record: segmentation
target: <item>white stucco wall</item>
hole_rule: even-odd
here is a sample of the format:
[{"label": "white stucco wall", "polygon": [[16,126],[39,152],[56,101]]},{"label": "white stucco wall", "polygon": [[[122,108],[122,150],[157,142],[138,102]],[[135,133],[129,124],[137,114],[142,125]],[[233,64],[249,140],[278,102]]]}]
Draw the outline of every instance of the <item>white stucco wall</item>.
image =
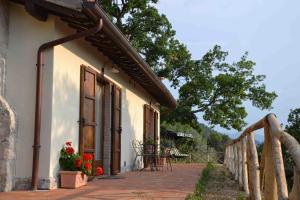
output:
[{"label": "white stucco wall", "polygon": [[[46,41],[53,39],[54,33],[54,18],[50,17],[47,23],[41,22],[35,19],[26,13],[23,7],[10,2],[9,9],[10,16],[9,25],[9,41],[7,61],[7,75],[6,79],[7,89],[7,100],[16,112],[18,129],[17,133],[16,158],[16,178],[26,178],[31,177],[32,163],[32,159],[34,127],[36,71],[36,53],[40,45]],[[40,165],[39,177],[43,178],[49,177],[50,153],[51,120],[52,94],[53,54],[53,50],[49,50],[45,54],[44,80],[43,107],[42,117],[41,136]]]},{"label": "white stucco wall", "polygon": [[[100,72],[103,65],[108,60],[99,51],[84,40],[77,40],[58,46],[54,48],[54,65],[53,88],[53,112],[51,142],[50,176],[57,174],[58,166],[59,151],[65,141],[71,140],[76,147],[78,147],[79,139],[79,131],[78,127],[79,113],[80,76],[80,65],[84,65],[89,66]],[[122,88],[122,117],[121,160],[121,170],[125,171],[130,169],[135,155],[132,148],[132,140],[137,139],[142,141],[143,137],[143,104],[155,103],[154,99],[144,90],[136,84],[135,87],[129,83],[131,79],[121,71],[117,74],[113,73],[105,68],[105,76]],[[74,29],[70,28],[58,18],[55,22],[56,37],[58,38],[74,32]],[[123,165],[126,161],[126,167]]]},{"label": "white stucco wall", "polygon": [[[78,150],[79,140],[79,127],[77,122],[79,118],[80,72],[80,65],[84,64],[100,71],[103,66],[104,60],[108,61],[99,51],[84,40],[77,40],[58,46],[51,50],[46,51],[45,56],[43,105],[41,135],[40,169],[39,178],[56,178],[59,168],[59,152],[65,141],[72,141],[76,150]],[[50,16],[47,22],[41,22],[35,19],[26,13],[24,7],[11,3],[10,6],[10,29],[7,65],[7,98],[16,112],[18,123],[16,178],[22,178],[31,177],[32,161],[32,150],[34,126],[36,62],[36,53],[38,48],[42,43],[74,33],[74,29],[69,28],[67,25],[54,16]],[[126,171],[130,169],[135,155],[131,144],[134,139],[143,140],[143,105],[151,102],[154,106],[155,101],[146,91],[137,84],[133,85],[130,82],[131,78],[126,75],[120,69],[120,73],[116,74],[105,68],[105,76],[113,82],[117,84],[122,90],[122,111],[121,168],[122,172]],[[158,106],[155,110],[159,111]]]}]

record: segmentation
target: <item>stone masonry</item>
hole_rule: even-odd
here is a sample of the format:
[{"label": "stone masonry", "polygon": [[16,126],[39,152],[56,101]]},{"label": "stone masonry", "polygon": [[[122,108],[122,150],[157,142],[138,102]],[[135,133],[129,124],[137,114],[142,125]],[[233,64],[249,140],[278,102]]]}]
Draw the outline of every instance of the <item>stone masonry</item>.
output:
[{"label": "stone masonry", "polygon": [[6,62],[8,43],[8,29],[9,31],[8,22],[9,18],[8,13],[8,4],[7,0],[0,0],[0,62],[0,191],[11,191],[13,187],[14,174],[15,170],[15,153],[16,131],[16,120],[15,115],[9,104],[5,99],[5,82],[6,66]]},{"label": "stone masonry", "polygon": [[13,183],[15,168],[15,152],[16,132],[16,121],[14,112],[12,110],[9,105],[6,101],[1,95],[0,97],[0,191],[11,191],[13,187]]}]

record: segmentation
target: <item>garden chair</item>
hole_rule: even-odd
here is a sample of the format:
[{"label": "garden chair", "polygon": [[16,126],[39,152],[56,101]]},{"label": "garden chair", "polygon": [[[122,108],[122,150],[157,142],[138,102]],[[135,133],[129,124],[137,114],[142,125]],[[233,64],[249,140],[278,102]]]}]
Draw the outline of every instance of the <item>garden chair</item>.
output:
[{"label": "garden chair", "polygon": [[[141,141],[137,140],[133,140],[132,142],[132,146],[134,150],[135,154],[135,158],[133,164],[133,170],[135,169],[140,170],[139,166],[141,166],[143,159],[144,154],[143,149],[143,145]],[[137,162],[139,159],[140,161],[139,165],[137,165]],[[137,158],[141,157],[140,158],[140,159]]]},{"label": "garden chair", "polygon": [[183,158],[185,159],[190,158],[190,155],[188,154],[184,154],[179,152],[179,151],[176,147],[172,147],[170,152],[172,157],[176,160],[175,161],[177,161],[177,159]]},{"label": "garden chair", "polygon": [[170,148],[166,148],[164,152],[163,151],[163,155],[160,155],[157,159],[157,167],[162,169],[163,172],[165,165],[167,168],[167,170],[169,170],[169,166],[171,171],[172,171],[171,156],[172,158],[170,151],[171,153],[171,149]]}]

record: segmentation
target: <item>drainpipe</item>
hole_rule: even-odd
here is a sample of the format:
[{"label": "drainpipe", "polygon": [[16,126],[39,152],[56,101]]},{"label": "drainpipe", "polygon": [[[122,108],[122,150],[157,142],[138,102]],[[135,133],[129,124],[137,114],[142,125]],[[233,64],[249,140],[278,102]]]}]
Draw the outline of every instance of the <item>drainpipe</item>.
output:
[{"label": "drainpipe", "polygon": [[33,151],[33,155],[32,176],[32,180],[31,184],[32,190],[37,190],[38,181],[39,161],[40,139],[41,118],[42,106],[42,102],[43,74],[43,65],[44,67],[43,58],[43,52],[48,49],[67,42],[81,38],[83,38],[97,33],[101,30],[103,26],[103,22],[100,18],[96,26],[90,29],[70,35],[62,38],[45,43],[40,46],[37,53],[37,64],[36,87],[36,92],[35,115],[34,138]]}]

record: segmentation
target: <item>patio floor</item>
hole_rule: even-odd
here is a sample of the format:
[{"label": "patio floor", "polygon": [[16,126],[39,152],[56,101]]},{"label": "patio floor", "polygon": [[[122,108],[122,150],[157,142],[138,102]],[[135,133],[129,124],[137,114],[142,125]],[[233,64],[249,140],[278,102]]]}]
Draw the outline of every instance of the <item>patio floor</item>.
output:
[{"label": "patio floor", "polygon": [[19,191],[3,193],[0,193],[0,200],[12,199],[16,200],[18,199],[27,200],[31,199],[48,200],[77,200],[81,199],[88,200],[94,199],[105,200],[136,199],[136,200],[143,199],[185,199],[186,195],[194,191],[195,185],[200,176],[203,168],[205,168],[205,164],[175,164],[173,167],[173,172],[167,171],[149,172],[151,171],[135,172],[129,172],[120,175],[115,179],[97,179],[88,183],[88,185],[75,190],[71,189],[59,189],[51,191],[38,191],[34,192],[30,191]]}]

